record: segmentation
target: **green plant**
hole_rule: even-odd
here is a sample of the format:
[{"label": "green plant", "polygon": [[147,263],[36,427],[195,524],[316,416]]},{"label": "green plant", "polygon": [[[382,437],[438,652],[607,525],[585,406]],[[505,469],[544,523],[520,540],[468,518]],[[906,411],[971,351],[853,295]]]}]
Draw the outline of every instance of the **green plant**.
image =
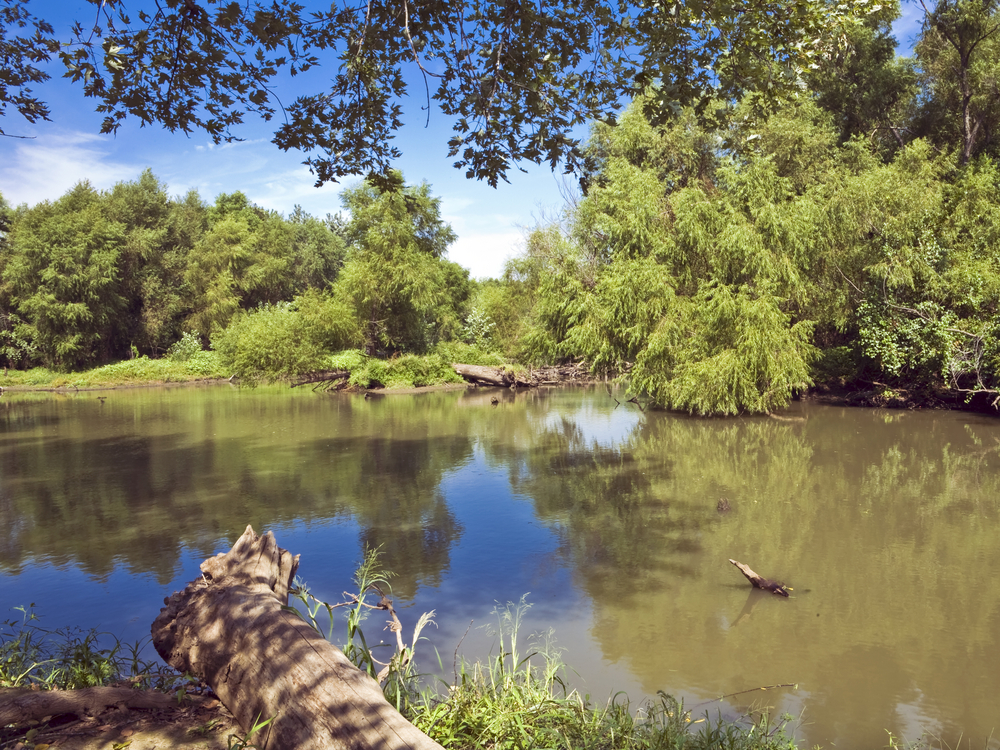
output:
[{"label": "green plant", "polygon": [[[434,612],[424,613],[417,622],[410,645],[404,643],[402,625],[387,595],[391,589],[388,583],[393,574],[382,567],[380,548],[366,548],[363,559],[355,573],[354,580],[358,594],[345,594],[346,600],[335,605],[321,600],[311,594],[305,583],[297,578],[289,593],[304,604],[305,618],[315,630],[333,643],[335,636],[336,617],[333,610],[346,607],[346,640],[341,647],[344,654],[359,668],[381,684],[387,699],[401,711],[407,707],[415,694],[414,649],[423,629],[433,621]],[[392,619],[391,630],[396,633],[396,650],[387,662],[379,661],[369,647],[361,626],[372,608],[387,611]],[[326,612],[327,624],[321,625],[318,618],[322,611]],[[368,601],[368,594],[378,595],[378,602],[373,604]],[[289,608],[295,613],[304,616],[298,609]]]},{"label": "green plant", "polygon": [[187,331],[182,335],[181,339],[170,346],[167,352],[167,358],[174,362],[186,362],[192,359],[193,356],[202,351],[202,347],[200,335],[198,331]]},{"label": "green plant", "polygon": [[249,750],[247,749],[259,750],[259,746],[252,742],[253,736],[263,729],[273,721],[274,716],[262,722],[259,714],[255,719],[252,727],[246,734],[242,736],[235,734],[229,736],[227,746],[228,750]]},{"label": "green plant", "polygon": [[140,686],[165,690],[174,689],[179,679],[176,673],[142,657],[143,642],[128,644],[112,636],[92,630],[86,632],[65,628],[52,631],[45,630],[37,624],[39,620],[31,605],[15,607],[21,618],[4,621],[0,638],[0,687],[17,687],[36,685],[46,689],[70,689],[106,685],[121,681]]},{"label": "green plant", "polygon": [[550,632],[531,637],[527,654],[521,651],[519,642],[528,603],[524,596],[519,603],[493,609],[496,623],[490,630],[497,638],[497,647],[486,662],[462,663],[444,692],[427,689],[410,706],[408,717],[416,726],[447,748],[560,748],[614,750],[666,749],[675,750],[793,750],[795,743],[784,734],[784,722],[772,723],[765,712],[754,712],[735,721],[708,717],[695,719],[679,700],[663,692],[634,710],[625,695],[617,694],[605,706],[593,706],[587,697],[569,689],[563,677],[564,669]]}]

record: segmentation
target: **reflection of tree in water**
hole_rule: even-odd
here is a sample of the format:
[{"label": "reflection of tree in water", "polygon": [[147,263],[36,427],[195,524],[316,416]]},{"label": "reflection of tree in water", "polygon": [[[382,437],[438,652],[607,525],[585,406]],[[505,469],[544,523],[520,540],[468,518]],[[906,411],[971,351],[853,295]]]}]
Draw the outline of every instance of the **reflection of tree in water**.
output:
[{"label": "reflection of tree in water", "polygon": [[[0,568],[16,573],[26,557],[63,564],[71,562],[92,576],[105,577],[120,563],[133,572],[153,572],[162,584],[173,578],[183,546],[207,557],[225,537],[231,544],[249,522],[259,531],[281,522],[303,523],[355,514],[364,539],[385,545],[387,564],[407,576],[395,583],[401,594],[411,594],[421,579],[438,580],[448,563],[449,547],[461,532],[437,489],[443,473],[468,458],[472,450],[468,438],[431,435],[419,440],[386,438],[377,415],[343,436],[332,436],[322,416],[287,438],[260,440],[258,421],[229,405],[224,420],[178,419],[172,410],[163,425],[139,425],[130,412],[112,425],[112,406],[89,400],[67,405],[71,415],[65,419],[51,400],[37,408],[0,408],[0,536]],[[274,423],[297,417],[285,399],[271,399]],[[348,402],[336,415],[349,426],[354,402]],[[58,438],[45,433],[60,425]],[[242,418],[251,426],[233,426]]]},{"label": "reflection of tree in water", "polygon": [[[624,597],[642,592],[653,577],[698,575],[690,557],[700,549],[699,534],[701,527],[712,520],[712,515],[682,499],[662,496],[635,451],[633,439],[620,447],[608,447],[584,440],[582,431],[570,420],[563,419],[560,424],[536,432],[530,441],[511,441],[495,448],[492,457],[499,460],[501,451],[510,452],[504,458],[511,467],[512,489],[533,498],[537,516],[559,530],[575,570],[584,578],[588,592],[598,601],[608,597]],[[517,445],[531,445],[522,451],[512,448]]]},{"label": "reflection of tree in water", "polygon": [[371,439],[358,457],[358,474],[346,502],[362,530],[361,537],[363,545],[382,548],[384,568],[398,574],[391,581],[394,595],[412,599],[419,584],[437,585],[449,564],[451,547],[463,531],[445,501],[439,486],[444,472],[467,460],[472,452],[468,438],[457,438],[413,440]]}]

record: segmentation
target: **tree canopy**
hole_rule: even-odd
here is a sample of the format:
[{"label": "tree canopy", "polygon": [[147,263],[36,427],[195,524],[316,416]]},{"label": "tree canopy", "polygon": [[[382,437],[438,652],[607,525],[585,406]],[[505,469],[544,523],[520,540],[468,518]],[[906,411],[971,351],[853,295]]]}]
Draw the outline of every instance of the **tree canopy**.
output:
[{"label": "tree canopy", "polygon": [[[313,10],[292,0],[240,3],[217,0],[101,0],[89,17],[76,19],[68,38],[59,38],[50,21],[33,14],[31,0],[0,0],[0,115],[8,105],[30,121],[50,117],[45,101],[30,88],[50,77],[44,63],[58,54],[68,77],[79,83],[103,116],[102,132],[114,132],[128,118],[182,132],[205,131],[217,142],[239,139],[239,127],[248,115],[278,120],[273,142],[280,148],[302,150],[319,183],[354,174],[386,175],[399,152],[391,138],[400,127],[404,99],[416,95],[429,110],[433,102],[454,125],[449,154],[469,176],[496,184],[518,160],[577,168],[582,153],[574,128],[593,119],[612,120],[624,103],[656,82],[659,95],[646,101],[649,113],[660,122],[688,103],[701,107],[714,96],[755,90],[767,101],[797,90],[802,73],[828,52],[854,20],[878,7],[873,0],[832,3],[825,0],[749,0],[741,3],[562,0],[528,3],[505,0],[336,2]],[[277,92],[297,77],[295,101],[282,101]]]}]

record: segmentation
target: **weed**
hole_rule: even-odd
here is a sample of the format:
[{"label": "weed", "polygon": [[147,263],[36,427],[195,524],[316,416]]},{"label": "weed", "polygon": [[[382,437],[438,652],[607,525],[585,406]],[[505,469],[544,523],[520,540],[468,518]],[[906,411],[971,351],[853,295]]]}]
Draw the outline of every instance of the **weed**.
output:
[{"label": "weed", "polygon": [[589,698],[569,689],[563,677],[564,668],[549,633],[532,638],[528,654],[522,654],[518,649],[519,633],[528,604],[524,597],[518,604],[495,609],[498,650],[485,663],[463,664],[453,683],[443,694],[427,689],[412,705],[408,719],[438,742],[448,748],[570,748],[612,750],[664,749],[687,750],[722,748],[729,750],[789,750],[796,745],[783,734],[784,723],[772,725],[764,714],[738,722],[692,718],[681,702],[661,691],[656,701],[643,703],[634,714],[626,697],[617,695],[604,706],[591,706]]},{"label": "weed", "polygon": [[274,716],[262,722],[259,714],[255,719],[254,723],[250,730],[243,736],[235,734],[229,736],[227,746],[228,750],[259,750],[258,746],[252,742],[253,736],[263,729],[273,721]]},{"label": "weed", "polygon": [[31,606],[13,608],[21,614],[20,618],[5,621],[0,636],[0,687],[16,687],[36,685],[44,689],[69,689],[106,685],[123,681],[136,685],[166,690],[174,688],[180,679],[177,674],[141,657],[143,642],[127,644],[112,636],[92,630],[87,632],[66,628],[50,631],[43,629]]},{"label": "weed", "polygon": [[[414,672],[414,650],[424,628],[433,621],[434,612],[424,613],[417,622],[410,645],[404,643],[402,626],[388,597],[391,590],[389,583],[392,574],[382,567],[380,548],[373,549],[367,548],[354,577],[357,593],[344,593],[345,600],[337,604],[329,604],[313,596],[304,582],[297,578],[289,593],[304,604],[306,621],[329,641],[334,642],[336,621],[334,610],[346,607],[346,640],[341,647],[344,654],[360,669],[379,682],[387,699],[401,711],[407,708],[414,694],[417,676]],[[372,609],[387,611],[391,617],[390,630],[396,634],[396,650],[386,663],[376,659],[373,650],[369,647],[361,626]],[[322,626],[317,618],[324,610],[328,621]],[[378,596],[378,601],[372,604],[367,597],[373,594]],[[289,610],[303,616],[297,609]]]}]

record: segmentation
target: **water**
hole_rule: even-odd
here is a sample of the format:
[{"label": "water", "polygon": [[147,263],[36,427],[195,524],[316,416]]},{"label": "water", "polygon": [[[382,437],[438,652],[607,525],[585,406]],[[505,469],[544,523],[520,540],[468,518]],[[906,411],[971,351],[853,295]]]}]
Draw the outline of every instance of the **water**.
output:
[{"label": "water", "polygon": [[[796,405],[781,419],[700,420],[617,405],[604,389],[444,392],[371,398],[274,389],[247,391],[217,386],[61,394],[5,394],[0,402],[0,606],[35,605],[44,625],[95,627],[129,639],[144,637],[164,598],[198,575],[199,561],[230,546],[247,526],[275,532],[280,545],[302,555],[300,574],[318,596],[338,600],[366,545],[383,545],[400,616],[409,628],[423,611],[436,609],[438,626],[420,647],[449,673],[457,651],[473,658],[489,651],[491,610],[530,592],[526,631],[553,629],[575,686],[599,701],[622,689],[636,702],[661,690],[681,696],[696,713],[734,715],[757,705],[796,715],[792,728],[803,743],[857,748],[886,746],[886,730],[910,740],[925,734],[972,747],[1000,747],[1000,648],[1000,422],[990,417],[941,412],[911,413]],[[729,557],[795,587],[791,600],[753,593]],[[724,497],[732,510],[716,510]]]}]

